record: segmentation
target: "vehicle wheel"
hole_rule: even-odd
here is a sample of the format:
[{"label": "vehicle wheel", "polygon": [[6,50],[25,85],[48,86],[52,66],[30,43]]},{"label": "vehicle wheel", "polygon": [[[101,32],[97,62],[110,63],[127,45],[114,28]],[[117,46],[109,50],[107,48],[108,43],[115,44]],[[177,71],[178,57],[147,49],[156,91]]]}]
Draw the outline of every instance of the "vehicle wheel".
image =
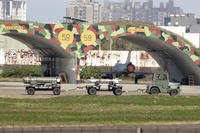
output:
[{"label": "vehicle wheel", "polygon": [[90,95],[96,95],[97,91],[95,88],[91,87],[89,88],[87,88],[87,93]]},{"label": "vehicle wheel", "polygon": [[171,90],[169,94],[171,96],[176,96],[178,93],[178,91],[176,90]]},{"label": "vehicle wheel", "polygon": [[150,94],[153,95],[158,95],[160,91],[159,90],[157,87],[152,87],[150,90]]},{"label": "vehicle wheel", "polygon": [[113,94],[116,95],[122,95],[122,88],[118,87],[113,89]]},{"label": "vehicle wheel", "polygon": [[31,87],[32,88],[27,88],[27,91],[28,95],[34,95],[35,91],[35,89]]},{"label": "vehicle wheel", "polygon": [[60,89],[61,88],[57,87],[53,89],[53,94],[56,95],[60,95]]}]

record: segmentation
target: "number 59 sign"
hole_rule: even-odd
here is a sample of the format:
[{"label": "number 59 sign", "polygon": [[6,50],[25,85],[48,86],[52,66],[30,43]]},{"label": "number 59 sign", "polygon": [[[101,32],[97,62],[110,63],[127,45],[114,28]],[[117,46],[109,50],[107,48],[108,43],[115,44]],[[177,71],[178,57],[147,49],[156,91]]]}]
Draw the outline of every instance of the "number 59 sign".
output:
[{"label": "number 59 sign", "polygon": [[96,35],[94,34],[95,33],[89,30],[85,31],[81,34],[81,40],[83,44],[87,45],[91,45],[95,43],[96,41]]},{"label": "number 59 sign", "polygon": [[60,32],[58,36],[59,41],[63,44],[62,45],[66,47],[73,42],[74,38],[74,34],[70,31],[68,30],[64,30]]}]

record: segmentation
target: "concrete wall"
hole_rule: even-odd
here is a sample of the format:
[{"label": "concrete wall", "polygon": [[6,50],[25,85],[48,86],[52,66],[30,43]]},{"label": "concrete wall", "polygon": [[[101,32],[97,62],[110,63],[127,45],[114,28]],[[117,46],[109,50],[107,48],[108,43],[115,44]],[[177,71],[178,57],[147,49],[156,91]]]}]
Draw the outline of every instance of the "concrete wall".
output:
[{"label": "concrete wall", "polygon": [[164,126],[161,125],[157,126],[104,126],[106,127],[100,126],[79,126],[57,127],[56,126],[52,127],[1,127],[0,130],[1,133],[28,133],[32,132],[37,133],[200,133],[200,125],[176,125]]},{"label": "concrete wall", "polygon": [[80,65],[83,66],[112,66],[116,65],[117,62],[124,64],[127,62],[132,62],[135,66],[139,68],[144,67],[149,67],[158,68],[159,66],[157,63],[147,52],[143,51],[131,51],[131,55],[128,59],[129,51],[118,51],[100,50],[91,50],[91,51],[87,53],[85,57],[80,59]]},{"label": "concrete wall", "polygon": [[186,35],[185,33],[183,37],[192,43],[193,43],[196,48],[200,48],[200,33],[187,33]]},{"label": "concrete wall", "polygon": [[186,27],[184,26],[159,26],[162,28],[177,34],[191,42],[196,48],[200,48],[200,33],[186,33]]},{"label": "concrete wall", "polygon": [[29,49],[27,46],[19,41],[16,40],[10,37],[5,36],[1,35],[0,36],[0,48],[9,49]]},{"label": "concrete wall", "polygon": [[172,60],[168,60],[167,62],[167,66],[169,75],[169,78],[170,82],[179,82],[179,83],[183,80],[184,76],[183,75],[179,69],[176,65]]}]

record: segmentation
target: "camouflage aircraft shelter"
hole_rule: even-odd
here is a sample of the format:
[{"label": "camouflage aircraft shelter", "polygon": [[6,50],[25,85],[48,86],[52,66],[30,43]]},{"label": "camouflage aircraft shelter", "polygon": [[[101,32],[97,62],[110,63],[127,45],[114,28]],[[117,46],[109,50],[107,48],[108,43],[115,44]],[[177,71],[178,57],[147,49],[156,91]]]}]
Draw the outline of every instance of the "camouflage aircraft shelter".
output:
[{"label": "camouflage aircraft shelter", "polygon": [[195,78],[195,84],[200,85],[200,55],[196,49],[190,42],[179,36],[175,34],[155,26],[144,23],[126,22],[117,22],[103,23],[94,25],[72,24],[46,24],[42,23],[20,22],[11,22],[1,22],[0,27],[0,34],[11,37],[22,42],[32,49],[37,50],[41,56],[41,57],[52,58],[55,60],[55,73],[65,72],[67,75],[70,83],[74,83],[77,79],[77,71],[79,67],[79,59],[87,53],[88,51],[93,49],[102,43],[110,40],[116,38],[124,39],[130,42],[126,45],[131,45],[133,44],[138,46],[152,55],[159,65],[169,72],[171,82],[172,81],[181,81],[187,79],[188,75],[193,75]]}]

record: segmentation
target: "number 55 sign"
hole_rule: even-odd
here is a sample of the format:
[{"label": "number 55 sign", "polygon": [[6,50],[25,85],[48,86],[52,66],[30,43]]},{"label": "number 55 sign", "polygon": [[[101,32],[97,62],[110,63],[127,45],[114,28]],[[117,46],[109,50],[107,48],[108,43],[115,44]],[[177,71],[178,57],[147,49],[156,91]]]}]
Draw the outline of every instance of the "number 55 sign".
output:
[{"label": "number 55 sign", "polygon": [[85,31],[81,34],[81,40],[83,44],[87,45],[91,45],[95,43],[96,41],[96,35],[94,34],[95,33],[89,30]]}]

